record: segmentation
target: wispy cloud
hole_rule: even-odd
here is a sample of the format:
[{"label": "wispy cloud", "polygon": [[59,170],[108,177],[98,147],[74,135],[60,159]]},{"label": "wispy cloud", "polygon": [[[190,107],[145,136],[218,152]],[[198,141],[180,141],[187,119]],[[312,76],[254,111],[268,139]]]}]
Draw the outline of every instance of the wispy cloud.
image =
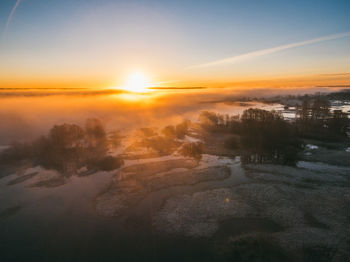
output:
[{"label": "wispy cloud", "polygon": [[299,42],[292,43],[271,48],[259,50],[240,55],[230,57],[209,62],[188,67],[186,69],[193,69],[211,67],[232,64],[251,59],[271,54],[288,49],[312,44],[326,41],[331,40],[342,38],[350,36],[350,31],[341,33],[337,34],[334,34],[322,37]]},{"label": "wispy cloud", "polygon": [[126,93],[130,93],[124,90],[112,89],[92,90],[81,88],[82,89],[68,88],[61,88],[56,89],[46,88],[31,89],[21,88],[16,89],[6,88],[0,88],[0,99],[3,97],[37,97],[60,96],[94,96],[113,95]]},{"label": "wispy cloud", "polygon": [[350,86],[350,85],[325,85],[321,86],[317,86],[315,87],[322,88],[326,88],[324,87],[329,88],[349,88]]},{"label": "wispy cloud", "polygon": [[147,89],[156,90],[186,90],[201,89],[205,89],[208,87],[204,87],[198,86],[200,87],[150,87]]},{"label": "wispy cloud", "polygon": [[335,77],[342,76],[350,76],[350,73],[331,73],[327,74],[319,74],[319,76],[337,76]]},{"label": "wispy cloud", "polygon": [[5,26],[3,33],[3,37],[4,37],[6,33],[10,23],[15,12],[17,8],[22,1],[23,0],[17,0],[15,4],[10,13]]}]

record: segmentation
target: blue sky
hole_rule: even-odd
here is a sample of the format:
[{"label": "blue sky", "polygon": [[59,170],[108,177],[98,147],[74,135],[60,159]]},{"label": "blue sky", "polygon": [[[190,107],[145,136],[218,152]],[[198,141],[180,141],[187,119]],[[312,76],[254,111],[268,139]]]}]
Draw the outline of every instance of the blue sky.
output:
[{"label": "blue sky", "polygon": [[325,36],[350,31],[350,1],[261,1],[123,1],[101,0],[22,0],[18,6],[6,31],[4,32],[9,15],[16,2],[15,0],[1,0],[0,5],[0,28],[1,34],[0,53],[0,80],[18,75],[24,78],[46,76],[76,78],[82,77],[107,78],[118,82],[129,69],[141,68],[163,81],[170,80],[200,80],[227,81],[252,76],[256,77],[344,72],[350,70],[350,37],[331,40],[291,49],[237,65],[225,65],[213,68],[186,70],[189,66],[213,61],[254,51]]}]

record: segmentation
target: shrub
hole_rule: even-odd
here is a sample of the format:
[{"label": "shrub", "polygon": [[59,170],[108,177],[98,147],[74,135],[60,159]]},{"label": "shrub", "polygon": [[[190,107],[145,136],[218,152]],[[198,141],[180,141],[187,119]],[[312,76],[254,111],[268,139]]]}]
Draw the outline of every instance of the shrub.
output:
[{"label": "shrub", "polygon": [[121,158],[117,157],[109,156],[108,156],[95,160],[89,160],[91,161],[87,164],[92,168],[96,168],[99,170],[106,171],[110,171],[116,169],[120,167],[124,164],[124,162]]}]

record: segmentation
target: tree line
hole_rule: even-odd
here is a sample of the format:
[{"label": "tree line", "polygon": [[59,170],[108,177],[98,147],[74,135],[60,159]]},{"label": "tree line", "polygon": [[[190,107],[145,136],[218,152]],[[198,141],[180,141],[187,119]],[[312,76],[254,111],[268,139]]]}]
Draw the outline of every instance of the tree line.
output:
[{"label": "tree line", "polygon": [[70,175],[77,172],[80,168],[85,167],[89,170],[112,170],[119,167],[123,164],[123,160],[118,157],[115,157],[109,154],[109,149],[118,144],[119,137],[114,133],[109,136],[106,131],[101,121],[97,119],[88,119],[84,127],[74,124],[66,124],[56,125],[52,127],[47,135],[42,136],[35,140],[29,143],[14,143],[7,149],[0,154],[0,164],[16,164],[22,161],[29,161],[36,165],[40,165],[49,169],[54,169],[66,175]]},{"label": "tree line", "polygon": [[224,115],[206,111],[202,112],[199,117],[199,122],[203,129],[213,134],[219,135],[221,132],[230,133],[238,136],[238,138],[233,137],[226,143],[229,148],[239,150],[242,156],[243,162],[254,162],[258,163],[271,162],[294,165],[297,161],[299,152],[303,149],[303,138],[311,138],[331,141],[344,139],[348,139],[347,132],[349,129],[349,119],[347,115],[339,110],[330,111],[331,106],[330,102],[326,96],[319,95],[311,97],[304,96],[301,105],[296,107],[296,117],[295,121],[286,121],[280,112],[263,110],[264,109],[251,108],[244,111],[242,115]]}]

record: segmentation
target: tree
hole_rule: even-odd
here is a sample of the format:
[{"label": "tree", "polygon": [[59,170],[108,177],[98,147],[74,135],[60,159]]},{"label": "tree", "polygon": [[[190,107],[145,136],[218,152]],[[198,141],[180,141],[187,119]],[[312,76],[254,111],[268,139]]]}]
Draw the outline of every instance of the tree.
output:
[{"label": "tree", "polygon": [[181,148],[179,152],[180,152],[180,154],[186,157],[190,157],[196,159],[197,161],[201,160],[202,156],[203,149],[202,148],[202,144],[197,142],[194,142],[190,143],[185,143]]},{"label": "tree", "polygon": [[80,168],[84,166],[95,169],[103,169],[120,166],[122,164],[122,160],[116,157],[108,157],[108,153],[109,141],[104,127],[101,121],[97,119],[87,119],[84,129],[76,124],[68,124],[56,125],[52,127],[47,136],[43,136],[35,140],[29,144],[17,144],[13,146],[5,152],[1,154],[1,159],[4,154],[8,160],[15,159],[18,161],[26,159],[34,162],[34,164],[40,165],[46,168],[54,169],[59,171],[66,175],[74,173]]},{"label": "tree", "polygon": [[332,117],[332,118],[329,119],[328,124],[330,131],[334,134],[339,134],[346,135],[346,132],[348,128],[350,120],[348,117],[347,113],[345,113],[340,110],[334,110]]},{"label": "tree", "polygon": [[296,131],[292,125],[285,121],[280,113],[273,111],[270,112],[262,109],[251,109],[253,108],[243,111],[241,119],[242,123],[241,134],[241,141],[244,148],[253,155],[254,161],[260,163],[266,160],[281,162],[285,164],[294,164],[296,160],[296,155],[301,148],[301,141],[298,139]]},{"label": "tree", "polygon": [[83,129],[77,125],[73,124],[64,124],[60,125],[55,125],[50,131],[48,137],[43,137],[36,141],[33,145],[37,146],[36,162],[40,164],[45,167],[52,168],[65,172],[71,172],[71,169],[75,169],[76,166],[78,166],[82,159],[82,155],[84,151],[85,141],[85,133]]},{"label": "tree", "polygon": [[171,138],[175,138],[176,136],[176,130],[174,126],[170,125],[165,127],[161,130],[161,132],[162,134],[167,137]]},{"label": "tree", "polygon": [[188,132],[189,127],[190,123],[190,121],[188,120],[184,120],[183,122],[175,126],[175,131],[177,138],[182,139],[183,139]]},{"label": "tree", "polygon": [[312,105],[311,111],[311,115],[313,120],[324,120],[329,116],[330,110],[330,102],[326,96],[317,95]]},{"label": "tree", "polygon": [[297,118],[304,122],[308,121],[308,120],[310,116],[310,100],[308,95],[306,95],[302,98],[302,102],[301,107],[297,106],[296,110],[296,114]]},{"label": "tree", "polygon": [[207,129],[214,128],[218,126],[219,122],[219,118],[217,114],[213,112],[205,111],[204,111],[200,113],[199,117],[199,121],[202,126]]},{"label": "tree", "polygon": [[107,135],[105,129],[101,120],[93,118],[94,119],[87,119],[85,125],[85,140],[86,146],[85,150],[88,158],[96,158],[103,157],[108,152],[108,148],[109,144]]},{"label": "tree", "polygon": [[141,134],[141,136],[145,137],[149,137],[157,135],[157,133],[155,129],[153,128],[140,128],[139,131]]}]

